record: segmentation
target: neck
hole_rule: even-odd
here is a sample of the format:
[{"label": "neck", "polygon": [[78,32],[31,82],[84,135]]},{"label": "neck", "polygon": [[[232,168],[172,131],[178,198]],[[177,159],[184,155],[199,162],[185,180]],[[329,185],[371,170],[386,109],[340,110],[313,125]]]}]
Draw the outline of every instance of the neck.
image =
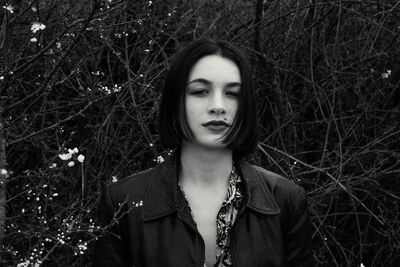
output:
[{"label": "neck", "polygon": [[199,186],[209,186],[226,185],[229,180],[230,173],[232,169],[232,150],[225,148],[209,148],[203,147],[191,142],[183,141],[180,156],[181,169],[180,178],[182,184],[189,183],[195,184]]}]

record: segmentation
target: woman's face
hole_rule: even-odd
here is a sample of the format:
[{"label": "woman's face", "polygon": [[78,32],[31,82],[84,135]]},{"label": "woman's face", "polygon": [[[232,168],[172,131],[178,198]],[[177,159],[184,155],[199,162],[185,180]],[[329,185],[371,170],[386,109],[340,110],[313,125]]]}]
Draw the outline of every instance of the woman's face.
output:
[{"label": "woman's face", "polygon": [[185,108],[188,124],[194,136],[193,142],[203,146],[218,148],[226,146],[222,142],[223,135],[228,131],[232,124],[238,108],[238,98],[241,87],[241,83],[240,72],[236,64],[229,60],[218,55],[210,55],[202,58],[194,65],[189,75],[185,99]]}]

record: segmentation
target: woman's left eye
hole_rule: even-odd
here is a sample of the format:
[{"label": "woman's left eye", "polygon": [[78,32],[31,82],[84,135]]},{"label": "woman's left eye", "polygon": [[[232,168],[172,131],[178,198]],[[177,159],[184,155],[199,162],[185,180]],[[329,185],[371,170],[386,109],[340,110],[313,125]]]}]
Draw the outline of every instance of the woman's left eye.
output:
[{"label": "woman's left eye", "polygon": [[228,95],[237,97],[239,94],[238,92],[233,92],[229,91],[225,93]]}]

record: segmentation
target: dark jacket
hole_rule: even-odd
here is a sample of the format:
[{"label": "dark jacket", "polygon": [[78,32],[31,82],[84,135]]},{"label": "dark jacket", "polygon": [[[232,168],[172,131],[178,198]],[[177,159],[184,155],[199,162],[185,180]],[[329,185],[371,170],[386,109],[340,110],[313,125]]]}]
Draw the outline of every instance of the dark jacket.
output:
[{"label": "dark jacket", "polygon": [[[203,266],[205,255],[204,241],[199,233],[177,184],[177,159],[171,158],[151,169],[139,173],[105,187],[100,206],[100,226],[108,226],[104,235],[97,241],[94,256],[94,266],[175,266]],[[240,160],[236,165],[244,183],[244,204],[240,210],[231,232],[231,249],[233,265],[239,267],[274,266],[313,266],[313,259],[311,241],[311,232],[306,199],[304,190],[293,182],[278,175]]]}]

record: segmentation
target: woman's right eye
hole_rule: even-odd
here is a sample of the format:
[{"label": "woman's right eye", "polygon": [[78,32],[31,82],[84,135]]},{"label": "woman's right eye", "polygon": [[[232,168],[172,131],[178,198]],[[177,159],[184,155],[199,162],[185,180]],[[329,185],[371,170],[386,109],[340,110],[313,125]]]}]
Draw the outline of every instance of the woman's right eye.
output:
[{"label": "woman's right eye", "polygon": [[207,93],[208,91],[205,89],[194,89],[196,90],[192,90],[190,94],[195,95],[203,95]]}]

